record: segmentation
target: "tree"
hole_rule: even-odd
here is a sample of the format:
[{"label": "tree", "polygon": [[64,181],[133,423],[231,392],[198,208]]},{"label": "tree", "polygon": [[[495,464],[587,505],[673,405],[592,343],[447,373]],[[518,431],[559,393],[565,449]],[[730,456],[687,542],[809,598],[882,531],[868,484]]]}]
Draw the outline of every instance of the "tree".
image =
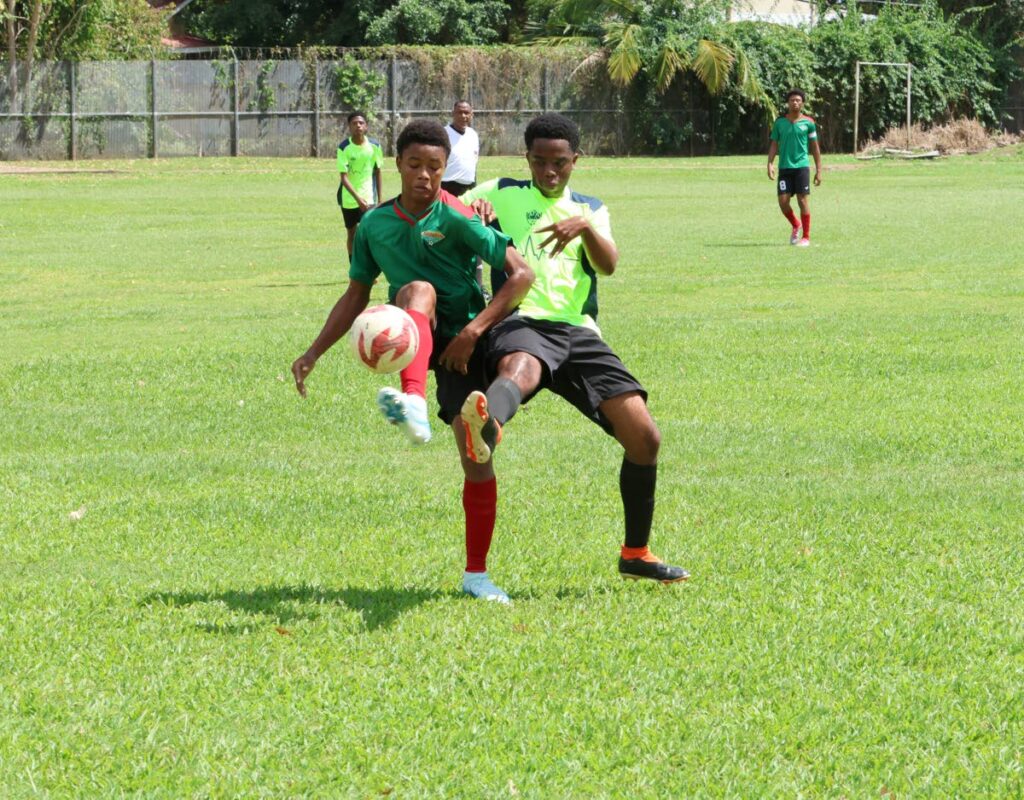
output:
[{"label": "tree", "polygon": [[182,20],[192,32],[213,40],[239,46],[258,47],[321,45],[354,47],[369,44],[481,44],[506,40],[513,12],[523,13],[523,0],[392,0],[347,0],[339,13],[337,0],[196,0],[182,11]]},{"label": "tree", "polygon": [[546,0],[533,0],[527,34],[535,43],[556,45],[571,42],[584,42],[599,47],[611,80],[620,87],[629,86],[639,79],[649,81],[659,93],[665,93],[679,75],[694,74],[713,96],[732,86],[749,102],[764,109],[769,117],[775,113],[774,104],[764,91],[753,66],[740,42],[734,37],[726,22],[727,1],[723,0]]},{"label": "tree", "polygon": [[23,113],[33,113],[32,76],[38,59],[53,60],[89,58],[131,58],[147,53],[157,46],[164,23],[163,16],[151,10],[145,0],[0,0],[7,71],[7,88],[12,112],[20,106]]},{"label": "tree", "polygon": [[498,43],[507,25],[509,5],[502,0],[398,0],[368,24],[366,34],[367,44],[471,45]]}]

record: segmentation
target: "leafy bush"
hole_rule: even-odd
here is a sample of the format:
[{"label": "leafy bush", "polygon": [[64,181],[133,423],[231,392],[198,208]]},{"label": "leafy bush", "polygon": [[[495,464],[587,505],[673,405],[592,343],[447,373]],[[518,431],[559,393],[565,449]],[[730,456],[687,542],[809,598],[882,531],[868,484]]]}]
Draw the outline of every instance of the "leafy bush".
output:
[{"label": "leafy bush", "polygon": [[[912,114],[915,121],[940,122],[959,116],[972,116],[992,125],[998,122],[992,104],[999,92],[990,81],[993,70],[992,55],[970,31],[966,31],[928,5],[920,9],[882,7],[876,19],[864,19],[856,15],[822,23],[810,32],[810,40],[817,66],[819,80],[816,98],[822,119],[821,132],[825,149],[852,149],[856,61],[912,62]],[[860,130],[863,137],[874,137],[905,117],[906,72],[899,69],[864,67],[861,78]]]}]

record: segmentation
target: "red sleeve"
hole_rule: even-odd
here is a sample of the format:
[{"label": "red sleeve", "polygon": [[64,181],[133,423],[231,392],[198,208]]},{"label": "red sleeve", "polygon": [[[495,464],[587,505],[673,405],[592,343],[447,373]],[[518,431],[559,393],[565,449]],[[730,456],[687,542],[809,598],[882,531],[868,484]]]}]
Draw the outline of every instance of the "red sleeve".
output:
[{"label": "red sleeve", "polygon": [[475,212],[458,198],[442,189],[439,196],[439,200],[444,204],[456,211],[467,219],[471,219],[475,216]]}]

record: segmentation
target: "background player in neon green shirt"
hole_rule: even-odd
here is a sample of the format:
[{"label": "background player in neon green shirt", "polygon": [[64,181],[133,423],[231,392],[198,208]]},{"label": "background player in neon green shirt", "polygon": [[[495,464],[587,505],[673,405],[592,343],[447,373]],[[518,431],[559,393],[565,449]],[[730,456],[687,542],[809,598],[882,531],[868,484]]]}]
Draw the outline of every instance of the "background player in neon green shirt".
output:
[{"label": "background player in neon green shirt", "polygon": [[[305,381],[319,358],[348,331],[356,317],[367,307],[374,279],[382,273],[389,283],[389,301],[407,310],[421,334],[419,349],[411,364],[400,372],[402,393],[387,386],[378,393],[378,404],[388,421],[399,426],[415,444],[430,441],[425,394],[428,367],[434,369],[440,417],[456,431],[456,440],[464,472],[463,503],[466,521],[467,568],[463,578],[463,590],[474,597],[507,601],[507,597],[489,582],[485,569],[476,567],[479,549],[489,547],[495,522],[496,484],[491,464],[477,464],[464,453],[465,435],[459,412],[469,392],[487,387],[483,347],[477,348],[478,341],[491,327],[515,308],[533,280],[532,273],[507,236],[486,227],[467,206],[440,188],[450,146],[442,125],[424,118],[409,123],[398,136],[396,161],[402,184],[401,195],[372,210],[359,225],[354,245],[348,287],[331,311],[322,330],[307,351],[291,365],[299,394],[306,396]],[[478,257],[503,267],[508,280],[486,307],[474,273]]]},{"label": "background player in neon green shirt", "polygon": [[608,210],[600,200],[573,192],[567,185],[578,158],[579,130],[571,120],[559,114],[544,114],[533,119],[524,131],[531,181],[504,179],[484,183],[465,195],[487,219],[495,214],[501,230],[510,235],[535,274],[535,281],[515,314],[495,326],[489,338],[489,362],[496,367],[498,377],[485,391],[470,393],[462,410],[469,457],[486,464],[500,439],[501,428],[538,390],[545,388],[563,397],[620,443],[624,451],[619,482],[625,520],[625,541],[620,551],[619,571],[622,576],[673,583],[690,577],[686,570],[660,562],[648,548],[653,519],[660,433],[646,406],[647,392],[602,339],[597,326],[597,277],[614,273],[620,256],[612,238]]},{"label": "background player in neon green shirt", "polygon": [[337,202],[341,208],[347,233],[347,251],[351,260],[356,229],[364,214],[381,200],[383,155],[379,142],[367,136],[368,123],[364,114],[357,111],[349,114],[347,120],[349,136],[339,144],[337,152],[337,163],[340,179],[337,195]]},{"label": "background player in neon green shirt", "polygon": [[[781,211],[791,225],[790,245],[809,246],[811,220],[809,206],[810,181],[808,151],[813,155],[815,166],[814,186],[821,184],[821,158],[815,119],[801,113],[805,102],[805,93],[799,89],[792,89],[787,96],[787,114],[776,119],[771,132],[768,156],[768,177],[775,180],[774,160],[777,153],[780,159],[777,188],[778,201]],[[798,222],[791,207],[791,196],[796,193],[801,213],[801,222]]]}]

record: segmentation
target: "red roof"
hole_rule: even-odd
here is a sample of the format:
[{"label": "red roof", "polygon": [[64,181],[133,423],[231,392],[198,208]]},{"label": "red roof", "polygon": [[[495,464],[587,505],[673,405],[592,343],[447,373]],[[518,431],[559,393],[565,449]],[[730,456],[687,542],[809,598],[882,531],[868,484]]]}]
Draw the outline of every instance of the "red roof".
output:
[{"label": "red roof", "polygon": [[169,34],[161,38],[162,44],[173,49],[217,47],[216,43],[206,39],[188,34]]}]

